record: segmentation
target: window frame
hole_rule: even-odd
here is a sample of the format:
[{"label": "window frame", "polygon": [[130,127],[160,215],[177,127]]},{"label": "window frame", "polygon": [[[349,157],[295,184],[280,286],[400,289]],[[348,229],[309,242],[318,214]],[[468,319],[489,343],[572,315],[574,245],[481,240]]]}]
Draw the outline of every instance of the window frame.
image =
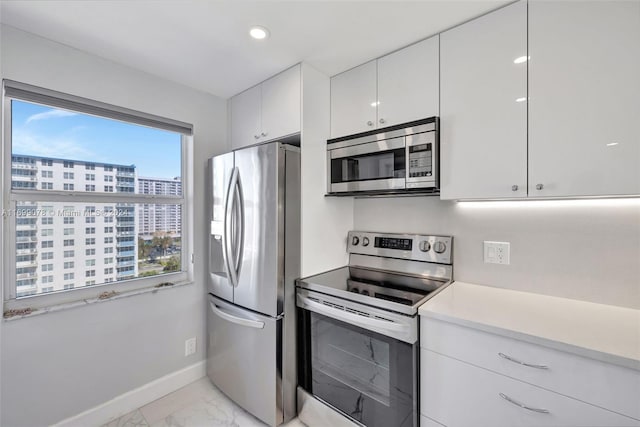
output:
[{"label": "window frame", "polygon": [[[1,163],[5,172],[0,175],[1,193],[1,205],[5,212],[14,212],[18,202],[60,203],[132,203],[139,207],[145,204],[176,204],[181,206],[181,271],[78,287],[65,289],[17,298],[16,281],[16,222],[14,216],[4,215],[0,230],[3,243],[0,247],[3,286],[2,284],[4,309],[41,308],[94,298],[104,292],[114,291],[118,293],[151,288],[165,282],[180,283],[193,282],[193,178],[194,174],[193,155],[193,125],[129,109],[4,79],[2,83],[2,98],[0,104],[2,126],[0,150]],[[53,108],[60,108],[91,115],[178,133],[180,137],[181,153],[181,174],[182,196],[173,195],[161,196],[151,194],[98,192],[12,189],[11,165],[12,161],[12,118],[11,103],[14,99],[18,101],[29,102]],[[78,285],[83,285],[83,281],[76,278]]]}]

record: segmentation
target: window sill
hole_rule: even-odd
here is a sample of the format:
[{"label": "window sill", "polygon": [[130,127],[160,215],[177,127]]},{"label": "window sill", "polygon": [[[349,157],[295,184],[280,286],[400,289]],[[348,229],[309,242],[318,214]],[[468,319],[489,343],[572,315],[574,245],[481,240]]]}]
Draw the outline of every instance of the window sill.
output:
[{"label": "window sill", "polygon": [[149,293],[155,293],[170,289],[173,289],[193,284],[193,281],[183,281],[181,282],[177,282],[169,286],[163,286],[159,287],[155,286],[142,288],[129,291],[123,291],[106,298],[95,297],[71,302],[33,309],[30,313],[2,318],[6,322],[16,321],[20,319],[29,318],[49,313],[57,312],[98,303],[102,303]]}]

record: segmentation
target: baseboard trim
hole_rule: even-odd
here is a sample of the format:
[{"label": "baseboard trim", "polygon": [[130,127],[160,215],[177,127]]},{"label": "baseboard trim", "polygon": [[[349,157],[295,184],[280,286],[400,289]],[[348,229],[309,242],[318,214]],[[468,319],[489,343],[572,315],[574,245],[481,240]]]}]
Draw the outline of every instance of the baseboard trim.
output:
[{"label": "baseboard trim", "polygon": [[135,389],[120,395],[106,402],[96,406],[88,410],[59,422],[53,427],[75,427],[100,426],[164,396],[201,378],[206,375],[206,361],[203,360],[185,368],[171,373]]}]

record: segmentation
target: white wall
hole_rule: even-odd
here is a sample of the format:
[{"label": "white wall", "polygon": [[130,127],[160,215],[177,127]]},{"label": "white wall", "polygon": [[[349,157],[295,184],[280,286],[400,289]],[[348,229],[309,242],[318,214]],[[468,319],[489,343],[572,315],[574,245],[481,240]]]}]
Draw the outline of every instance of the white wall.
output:
[{"label": "white wall", "polygon": [[[454,276],[455,280],[627,307],[640,308],[640,199],[604,200],[493,202],[460,203],[441,201],[436,197],[404,197],[406,198],[355,199],[354,226],[359,230],[454,235]],[[511,265],[483,264],[483,240],[506,241],[511,243]]]},{"label": "white wall", "polygon": [[[2,417],[0,424],[5,427],[47,425],[72,416],[158,378],[204,359],[205,321],[204,283],[207,229],[204,200],[206,158],[226,150],[226,102],[218,98],[41,38],[2,25],[0,43],[0,77],[48,88],[194,124],[195,200],[195,285],[187,286],[4,323],[2,327],[1,367],[2,371]],[[198,351],[194,356],[184,357],[184,340],[193,336],[198,338]]]}]

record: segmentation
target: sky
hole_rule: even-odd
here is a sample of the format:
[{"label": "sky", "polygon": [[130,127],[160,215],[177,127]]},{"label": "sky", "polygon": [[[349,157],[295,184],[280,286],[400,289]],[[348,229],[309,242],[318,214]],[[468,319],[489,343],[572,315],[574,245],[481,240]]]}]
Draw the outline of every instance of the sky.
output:
[{"label": "sky", "polygon": [[12,100],[12,155],[28,155],[103,163],[110,163],[136,166],[138,176],[146,177],[171,178],[181,176],[181,134],[127,123],[15,100]]}]

